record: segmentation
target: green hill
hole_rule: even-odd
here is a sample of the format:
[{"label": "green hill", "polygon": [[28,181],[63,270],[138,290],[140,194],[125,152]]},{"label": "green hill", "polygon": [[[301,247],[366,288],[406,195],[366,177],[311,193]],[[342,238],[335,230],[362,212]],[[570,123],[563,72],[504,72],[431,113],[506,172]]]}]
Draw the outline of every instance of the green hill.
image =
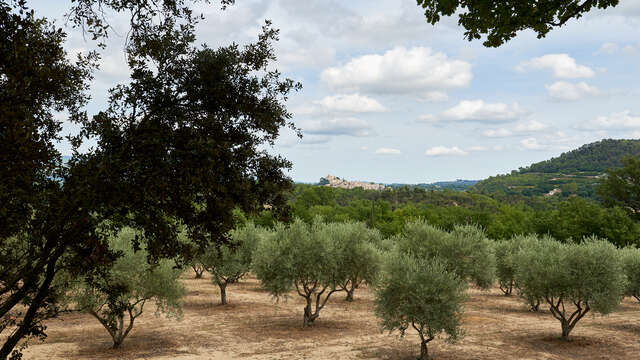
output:
[{"label": "green hill", "polygon": [[524,197],[550,195],[567,197],[573,195],[591,198],[595,197],[595,189],[601,176],[609,169],[621,166],[621,160],[628,155],[637,156],[640,152],[640,140],[621,140],[605,139],[600,141],[584,145],[577,149],[562,154],[552,159],[536,163],[508,174],[491,177],[476,184],[473,190],[479,193],[501,197]]}]

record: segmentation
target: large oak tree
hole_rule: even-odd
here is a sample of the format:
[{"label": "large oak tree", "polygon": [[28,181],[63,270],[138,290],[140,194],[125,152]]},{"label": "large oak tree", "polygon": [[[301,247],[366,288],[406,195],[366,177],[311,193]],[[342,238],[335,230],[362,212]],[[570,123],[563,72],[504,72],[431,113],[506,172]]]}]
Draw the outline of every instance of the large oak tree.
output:
[{"label": "large oak tree", "polygon": [[[109,249],[107,238],[126,225],[145,234],[134,239],[133,246],[143,245],[152,265],[162,258],[175,258],[179,263],[189,258],[191,249],[178,241],[178,234],[184,227],[200,247],[226,242],[225,234],[234,226],[232,211],[237,206],[248,212],[269,204],[276,210],[284,208],[283,192],[292,182],[283,172],[291,163],[262,149],[274,142],[283,126],[291,126],[284,102],[288,93],[299,86],[268,67],[275,58],[272,45],[278,33],[267,24],[256,43],[243,47],[233,45],[218,49],[193,47],[196,19],[183,0],[77,0],[70,12],[70,20],[102,40],[108,24],[102,22],[101,8],[130,13],[132,28],[126,49],[131,75],[130,82],[112,88],[107,109],[90,118],[83,111],[96,56],[94,52],[71,63],[63,49],[65,32],[35,15],[26,3],[0,0],[0,114],[0,258],[0,331],[5,339],[0,350],[0,359],[19,355],[19,341],[30,336],[44,336],[43,320],[59,312],[58,298],[67,285],[55,279],[59,271],[98,280],[119,255]],[[97,144],[87,152],[75,152],[65,165],[54,145],[61,137],[60,112],[82,128],[81,133],[69,139],[75,150],[88,138],[94,138]]]}]

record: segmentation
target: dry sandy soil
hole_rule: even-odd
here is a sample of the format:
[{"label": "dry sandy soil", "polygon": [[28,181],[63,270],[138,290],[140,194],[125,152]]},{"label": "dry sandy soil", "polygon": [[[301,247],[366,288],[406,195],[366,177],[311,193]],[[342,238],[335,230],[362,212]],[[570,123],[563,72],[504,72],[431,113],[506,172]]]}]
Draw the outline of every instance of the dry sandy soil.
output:
[{"label": "dry sandy soil", "polygon": [[[288,301],[274,302],[269,294],[260,289],[258,281],[251,277],[227,288],[229,305],[220,306],[217,287],[207,278],[197,280],[185,277],[188,294],[185,300],[183,318],[179,321],[154,316],[152,308],[141,316],[121,349],[111,349],[110,337],[95,319],[85,314],[71,313],[48,322],[48,337],[44,343],[32,343],[25,353],[25,359],[231,359],[239,358],[258,359],[414,359],[419,353],[418,336],[410,331],[403,340],[397,334],[381,333],[373,309],[373,292],[360,288],[353,303],[344,302],[344,293],[336,293],[322,311],[313,328],[302,329],[303,299],[292,294]],[[560,341],[560,325],[545,308],[538,313],[532,313],[515,297],[505,297],[497,288],[487,292],[473,289],[463,320],[466,336],[456,344],[449,344],[439,337],[429,344],[430,354],[437,359],[640,359],[640,302],[626,298],[618,312],[608,316],[588,315],[574,328],[571,342]]]}]

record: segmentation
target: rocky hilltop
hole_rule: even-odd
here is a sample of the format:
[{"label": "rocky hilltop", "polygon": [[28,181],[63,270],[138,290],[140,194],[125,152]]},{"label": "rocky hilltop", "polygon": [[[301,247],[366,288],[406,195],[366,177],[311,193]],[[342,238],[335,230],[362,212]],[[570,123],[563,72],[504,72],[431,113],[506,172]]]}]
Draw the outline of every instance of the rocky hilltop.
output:
[{"label": "rocky hilltop", "polygon": [[377,184],[368,182],[356,181],[351,181],[345,180],[335,176],[329,174],[325,177],[321,178],[319,184],[320,185],[337,188],[351,189],[359,187],[368,190],[382,190],[387,187],[383,184]]}]

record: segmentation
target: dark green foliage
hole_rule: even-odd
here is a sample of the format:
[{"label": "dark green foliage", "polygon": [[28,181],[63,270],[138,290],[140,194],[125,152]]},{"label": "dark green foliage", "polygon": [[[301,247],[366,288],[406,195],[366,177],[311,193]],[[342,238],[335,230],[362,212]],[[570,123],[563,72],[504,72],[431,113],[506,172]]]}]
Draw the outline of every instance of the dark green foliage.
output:
[{"label": "dark green foliage", "polygon": [[407,188],[379,191],[356,189],[340,189],[297,184],[291,197],[290,203],[295,215],[309,222],[316,216],[320,215],[328,221],[342,222],[353,221],[363,222],[381,232],[384,237],[390,237],[401,232],[405,223],[422,217],[430,224],[448,231],[461,224],[475,224],[485,229],[488,237],[492,239],[509,239],[518,234],[548,234],[562,241],[593,235],[606,239],[619,246],[638,243],[640,236],[640,226],[630,219],[621,207],[605,208],[594,201],[577,197],[561,198],[527,198],[527,202],[520,202],[513,204],[497,201],[485,195],[464,192],[412,190]]},{"label": "dark green foliage", "polygon": [[519,169],[519,173],[567,173],[588,172],[603,173],[612,168],[618,168],[623,165],[622,160],[628,156],[635,156],[640,154],[640,140],[603,139],[603,140],[583,145],[579,148],[562,154],[558,157],[532,164],[528,167]]},{"label": "dark green foliage", "polygon": [[515,279],[519,293],[528,303],[532,299],[541,299],[549,305],[551,313],[561,324],[563,339],[568,340],[569,335],[577,323],[591,310],[604,314],[610,313],[618,306],[627,287],[627,282],[619,252],[611,243],[595,238],[585,239],[583,243],[573,243],[563,244],[548,238],[538,241],[520,251],[515,257],[516,270]]},{"label": "dark green foliage", "polygon": [[483,231],[476,226],[468,225],[458,225],[449,233],[426,223],[423,219],[407,223],[402,233],[397,239],[397,245],[400,252],[414,256],[421,259],[439,260],[447,270],[466,281],[473,282],[481,288],[487,289],[492,285],[495,274],[495,258],[492,243],[486,237]]},{"label": "dark green foliage", "polygon": [[144,307],[148,302],[154,302],[156,310],[156,315],[163,314],[174,317],[181,317],[181,300],[186,291],[180,282],[179,277],[182,271],[175,268],[175,262],[168,260],[162,260],[154,265],[149,265],[147,261],[147,255],[144,249],[133,252],[132,243],[136,235],[132,229],[124,229],[120,234],[110,240],[110,246],[112,250],[120,252],[122,254],[106,272],[102,272],[76,284],[71,293],[71,301],[76,304],[77,309],[92,315],[102,324],[109,333],[113,341],[113,348],[118,348],[134,326],[134,321],[143,313]]},{"label": "dark green foliage", "polygon": [[624,159],[622,168],[609,170],[606,177],[602,181],[598,189],[598,194],[606,205],[613,206],[619,206],[627,209],[634,218],[640,219],[640,157],[629,156]]},{"label": "dark green foliage", "polygon": [[451,16],[457,13],[459,25],[465,28],[465,38],[469,40],[480,39],[486,35],[486,39],[483,44],[488,47],[498,47],[516,36],[519,31],[528,30],[534,31],[540,39],[544,37],[554,28],[562,26],[570,20],[580,18],[586,13],[596,8],[604,9],[618,5],[619,0],[544,0],[535,2],[516,0],[417,0],[418,5],[423,8],[428,22],[435,25],[442,16]]},{"label": "dark green foliage", "polygon": [[254,270],[263,287],[277,298],[287,297],[289,292],[295,289],[298,295],[306,300],[303,319],[303,327],[309,327],[319,317],[319,313],[326,304],[332,294],[340,290],[338,283],[338,257],[333,243],[327,233],[325,224],[317,220],[310,225],[300,220],[296,220],[289,226],[279,224],[276,228],[274,233],[262,240],[259,244],[254,257]]},{"label": "dark green foliage", "polygon": [[110,253],[102,251],[106,240],[94,230],[97,223],[92,215],[90,198],[84,196],[82,182],[70,177],[70,171],[62,165],[62,160],[54,144],[61,139],[61,120],[54,113],[59,112],[68,114],[67,120],[78,123],[87,117],[82,108],[88,100],[87,90],[96,57],[93,53],[70,62],[63,48],[66,34],[47,20],[37,18],[23,1],[0,1],[0,109],[0,224],[0,333],[2,340],[0,360],[11,356],[20,358],[20,351],[14,349],[20,340],[27,337],[45,337],[42,321],[56,315],[59,309],[57,302],[65,284],[53,284],[55,273],[63,266],[73,273],[81,273],[89,264],[109,261]]},{"label": "dark green foliage", "polygon": [[[74,0],[70,10],[65,16],[74,27],[80,27],[84,33],[89,33],[94,40],[99,40],[100,47],[105,47],[105,41],[111,31],[107,18],[107,10],[113,10],[119,13],[127,13],[129,17],[129,24],[131,29],[128,35],[130,41],[143,38],[152,32],[159,17],[174,19],[182,19],[188,24],[194,24],[197,19],[189,5],[199,2],[207,4],[212,0],[93,0]],[[233,4],[235,0],[220,0],[222,7]]]},{"label": "dark green foliage", "polygon": [[[0,350],[0,359],[9,356],[20,339],[44,334],[40,321],[56,314],[58,290],[52,284],[59,267],[75,273],[75,277],[94,271],[105,272],[118,255],[110,250],[106,238],[126,226],[145,234],[132,239],[134,248],[145,247],[150,264],[171,256],[181,265],[192,256],[191,248],[177,239],[183,227],[199,248],[227,242],[226,234],[236,225],[231,212],[238,206],[249,214],[269,204],[276,216],[286,217],[286,200],[281,192],[292,184],[283,171],[290,163],[261,149],[276,139],[282,126],[292,126],[284,102],[288,93],[300,86],[268,69],[275,58],[272,45],[278,33],[267,24],[257,42],[243,47],[233,45],[218,49],[194,47],[196,19],[183,1],[123,0],[80,0],[71,5],[72,22],[85,26],[97,39],[104,38],[106,29],[100,10],[130,13],[132,29],[126,49],[132,79],[111,89],[108,108],[90,119],[80,110],[84,105],[95,53],[70,64],[63,50],[64,32],[37,18],[22,3],[0,0],[0,83],[0,155],[1,159],[0,210],[0,321],[17,316],[22,319],[10,327],[1,326],[4,344]],[[82,129],[80,134],[69,139],[75,150],[88,138],[96,139],[96,146],[86,153],[74,153],[64,166],[53,145],[60,137],[60,122],[53,117],[55,111],[65,111]],[[12,241],[19,241],[24,246],[12,247]]]},{"label": "dark green foliage", "polygon": [[[242,48],[234,45],[216,50],[192,48],[193,30],[170,22],[153,27],[156,31],[142,41],[130,44],[132,82],[113,89],[109,108],[87,125],[88,134],[100,138],[95,154],[85,159],[87,170],[109,169],[94,184],[101,189],[101,201],[115,207],[127,203],[127,212],[109,213],[109,217],[162,235],[150,238],[148,250],[152,257],[177,256],[182,250],[175,238],[178,228],[165,219],[178,218],[184,224],[191,239],[199,246],[226,241],[226,235],[234,226],[233,210],[238,207],[247,212],[258,210],[267,202],[276,211],[284,205],[285,200],[281,192],[291,185],[283,170],[291,165],[287,160],[258,149],[260,145],[272,143],[290,116],[282,102],[287,93],[296,85],[289,80],[280,80],[277,71],[261,73],[274,58],[271,42],[278,32],[265,25],[258,42]],[[152,63],[159,67],[157,72],[148,70]]]},{"label": "dark green foliage", "polygon": [[538,211],[532,214],[530,233],[547,234],[559,240],[564,241],[571,239],[577,240],[592,235],[603,238],[620,247],[634,244],[638,244],[640,232],[639,224],[633,221],[622,208],[616,207],[607,209],[592,201],[579,198],[572,198],[558,204],[556,210]]},{"label": "dark green foliage", "polygon": [[466,282],[447,270],[446,266],[433,259],[422,259],[412,255],[398,252],[394,252],[387,257],[385,273],[377,290],[375,300],[376,314],[381,320],[382,329],[390,331],[399,330],[402,337],[410,326],[418,332],[421,340],[421,359],[429,359],[427,344],[442,332],[447,333],[449,341],[454,342],[461,336],[460,322],[463,311],[463,304],[467,300],[466,289]]}]

